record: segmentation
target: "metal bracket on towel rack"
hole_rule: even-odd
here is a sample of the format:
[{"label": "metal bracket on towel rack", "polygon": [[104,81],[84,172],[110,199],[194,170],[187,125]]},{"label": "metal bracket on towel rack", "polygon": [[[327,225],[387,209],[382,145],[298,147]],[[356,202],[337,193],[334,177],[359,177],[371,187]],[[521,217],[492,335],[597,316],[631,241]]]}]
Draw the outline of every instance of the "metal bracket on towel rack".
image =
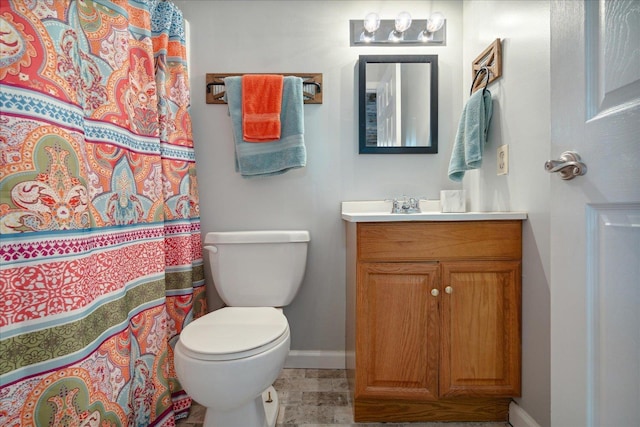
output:
[{"label": "metal bracket on towel rack", "polygon": [[[285,76],[296,76],[303,79],[303,96],[305,104],[322,104],[322,92],[323,86],[322,77],[322,73],[268,73],[271,74],[279,74]],[[248,73],[206,73],[206,104],[227,104],[224,98],[225,92],[224,77],[241,76]]]}]

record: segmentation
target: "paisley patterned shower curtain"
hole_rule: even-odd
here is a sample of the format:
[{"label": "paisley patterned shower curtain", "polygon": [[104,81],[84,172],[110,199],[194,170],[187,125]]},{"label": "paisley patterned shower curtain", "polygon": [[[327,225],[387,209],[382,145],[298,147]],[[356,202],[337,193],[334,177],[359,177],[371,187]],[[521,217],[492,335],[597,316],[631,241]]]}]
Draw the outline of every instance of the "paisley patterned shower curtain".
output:
[{"label": "paisley patterned shower curtain", "polygon": [[0,11],[0,426],[170,426],[189,409],[190,401],[177,381],[173,366],[173,346],[184,325],[205,311],[197,190],[191,130],[183,14],[168,0],[1,0]]}]

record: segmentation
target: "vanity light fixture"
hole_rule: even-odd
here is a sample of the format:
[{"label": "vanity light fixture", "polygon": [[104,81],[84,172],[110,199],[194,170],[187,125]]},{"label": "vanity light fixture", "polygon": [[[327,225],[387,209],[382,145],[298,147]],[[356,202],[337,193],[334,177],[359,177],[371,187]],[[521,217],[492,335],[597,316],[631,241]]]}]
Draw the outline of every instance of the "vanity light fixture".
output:
[{"label": "vanity light fixture", "polygon": [[443,14],[439,12],[435,12],[427,19],[412,20],[411,15],[407,12],[402,12],[394,19],[381,19],[377,13],[371,12],[365,16],[364,20],[350,20],[350,46],[367,46],[384,45],[391,46],[410,45],[414,46],[437,45],[445,45],[446,25],[446,20]]}]

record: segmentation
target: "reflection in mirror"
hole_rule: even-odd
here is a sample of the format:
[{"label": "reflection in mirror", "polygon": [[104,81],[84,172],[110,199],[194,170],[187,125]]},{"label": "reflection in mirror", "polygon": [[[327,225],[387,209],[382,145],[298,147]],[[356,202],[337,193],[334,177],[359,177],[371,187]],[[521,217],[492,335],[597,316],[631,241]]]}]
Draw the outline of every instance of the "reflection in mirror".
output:
[{"label": "reflection in mirror", "polygon": [[438,117],[438,71],[436,55],[361,55],[359,61],[359,105],[360,153],[388,153],[392,154],[405,153],[437,153]]}]

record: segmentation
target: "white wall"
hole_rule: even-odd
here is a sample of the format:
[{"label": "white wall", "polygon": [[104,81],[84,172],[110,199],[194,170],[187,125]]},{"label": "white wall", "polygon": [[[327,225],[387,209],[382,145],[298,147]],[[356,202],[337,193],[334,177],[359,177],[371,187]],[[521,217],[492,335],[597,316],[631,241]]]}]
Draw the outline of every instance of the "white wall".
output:
[{"label": "white wall", "polygon": [[[470,63],[496,38],[503,39],[503,76],[489,87],[494,99],[494,113],[484,157],[482,169],[468,173],[462,184],[471,198],[471,210],[524,210],[530,214],[523,227],[523,328],[523,369],[522,398],[518,400],[519,405],[543,427],[550,425],[550,310],[549,271],[550,259],[549,234],[549,210],[550,178],[542,166],[550,154],[550,10],[548,1],[473,0],[464,2],[463,15],[463,80],[465,101],[472,81]],[[503,144],[509,144],[510,165],[508,176],[496,176],[496,149]]]},{"label": "white wall", "polygon": [[[292,304],[284,310],[292,329],[292,350],[344,351],[345,334],[345,247],[344,226],[340,216],[340,202],[344,200],[384,199],[404,194],[437,198],[441,188],[460,188],[447,180],[446,172],[454,128],[462,105],[461,22],[462,2],[434,1],[433,10],[429,1],[175,1],[191,24],[191,59],[192,117],[197,163],[202,231],[289,228],[309,229],[311,234],[307,272],[300,292]],[[308,158],[307,167],[274,177],[247,180],[235,173],[231,128],[226,106],[205,104],[205,74],[226,72],[322,72],[324,81],[323,105],[305,105],[305,136]],[[440,155],[358,155],[356,63],[359,54],[439,54],[440,80]],[[368,11],[376,11],[384,18],[393,18],[402,10],[409,10],[415,18],[425,18],[433,11],[440,10],[447,16],[447,45],[443,47],[349,47],[349,19],[362,19]]]}]

